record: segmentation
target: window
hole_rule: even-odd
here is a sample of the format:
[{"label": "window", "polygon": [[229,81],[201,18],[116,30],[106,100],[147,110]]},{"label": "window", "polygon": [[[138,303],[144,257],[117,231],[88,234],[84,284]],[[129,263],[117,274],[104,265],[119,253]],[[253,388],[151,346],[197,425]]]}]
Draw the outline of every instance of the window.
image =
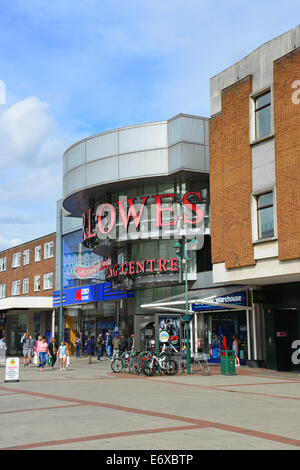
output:
[{"label": "window", "polygon": [[21,252],[18,252],[13,255],[12,267],[15,268],[21,266]]},{"label": "window", "polygon": [[40,276],[38,275],[36,276],[34,276],[34,290],[35,292],[40,291]]},{"label": "window", "polygon": [[2,257],[4,258],[0,258],[0,272],[5,271],[6,271],[6,257]]},{"label": "window", "polygon": [[0,284],[0,298],[5,298],[6,294],[6,285],[4,284]]},{"label": "window", "polygon": [[13,281],[12,286],[11,295],[14,296],[19,295],[20,293],[20,280],[16,280],[18,281]]},{"label": "window", "polygon": [[51,258],[53,257],[53,244],[54,246],[53,240],[52,242],[46,243],[44,246],[44,259]]},{"label": "window", "polygon": [[48,274],[44,274],[44,290],[47,289],[52,289],[53,287],[53,273],[46,273]]},{"label": "window", "polygon": [[255,98],[255,138],[258,139],[270,135],[272,127],[271,124],[271,94],[270,90],[256,97]]},{"label": "window", "polygon": [[257,196],[257,203],[258,225],[258,238],[261,239],[275,236],[274,235],[274,228],[273,205],[273,192],[269,192],[264,194]]},{"label": "window", "polygon": [[23,281],[23,294],[28,294],[29,290],[29,278],[25,278]]},{"label": "window", "polygon": [[35,246],[35,262],[41,261],[41,246],[37,246],[36,248]]},{"label": "window", "polygon": [[26,249],[23,253],[23,265],[25,265],[29,264],[29,248],[27,251]]}]

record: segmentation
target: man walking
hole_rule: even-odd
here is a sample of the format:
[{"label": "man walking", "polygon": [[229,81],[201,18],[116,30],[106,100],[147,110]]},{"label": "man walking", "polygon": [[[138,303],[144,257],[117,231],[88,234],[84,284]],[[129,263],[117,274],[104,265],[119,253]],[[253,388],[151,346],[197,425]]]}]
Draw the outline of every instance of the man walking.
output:
[{"label": "man walking", "polygon": [[112,339],[111,336],[107,330],[106,334],[105,345],[107,357],[110,358],[111,354]]},{"label": "man walking", "polygon": [[112,341],[113,351],[113,360],[115,356],[116,355],[120,348],[121,342],[120,337],[119,339],[118,335],[115,335]]},{"label": "man walking", "polygon": [[30,335],[26,332],[21,341],[22,348],[24,360],[24,367],[28,367],[30,361],[31,347],[31,342],[29,336]]},{"label": "man walking", "polygon": [[124,334],[121,334],[120,342],[120,346],[119,349],[121,352],[125,352],[126,350],[127,342],[125,337]]},{"label": "man walking", "polygon": [[94,341],[92,337],[89,337],[85,345],[87,354],[88,354],[88,364],[91,364],[92,362],[92,356],[94,353]]},{"label": "man walking", "polygon": [[128,339],[127,344],[127,350],[129,351],[133,351],[134,349],[134,334],[132,333]]},{"label": "man walking", "polygon": [[100,332],[96,340],[96,346],[97,356],[97,360],[101,360],[103,346],[104,342],[102,337],[102,333]]}]

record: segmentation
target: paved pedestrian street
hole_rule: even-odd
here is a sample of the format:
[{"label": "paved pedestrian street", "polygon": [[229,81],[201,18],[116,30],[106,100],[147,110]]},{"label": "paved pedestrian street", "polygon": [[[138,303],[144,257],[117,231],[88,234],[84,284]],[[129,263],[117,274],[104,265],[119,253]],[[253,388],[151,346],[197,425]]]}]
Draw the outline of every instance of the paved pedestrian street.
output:
[{"label": "paved pedestrian street", "polygon": [[212,374],[203,376],[199,372],[189,376],[185,375],[149,377],[112,373],[109,360],[95,361],[89,366],[87,358],[71,359],[71,366],[65,371],[48,368],[43,372],[34,367],[24,369],[21,363],[19,382],[5,383],[5,367],[0,367],[0,397],[1,433],[0,448],[15,450],[100,450],[190,450],[241,449],[290,450],[300,449],[300,378],[297,373],[287,373],[241,367],[236,376],[221,376],[219,367],[212,367]]}]

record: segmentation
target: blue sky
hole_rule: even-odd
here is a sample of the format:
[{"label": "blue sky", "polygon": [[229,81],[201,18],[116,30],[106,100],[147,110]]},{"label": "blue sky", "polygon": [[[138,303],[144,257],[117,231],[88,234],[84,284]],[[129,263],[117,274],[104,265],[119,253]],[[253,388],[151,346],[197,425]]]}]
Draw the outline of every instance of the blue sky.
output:
[{"label": "blue sky", "polygon": [[6,104],[0,104],[0,180],[1,188],[0,211],[0,250],[56,230],[55,223],[55,201],[61,197],[62,152],[73,142],[91,134],[122,126],[167,119],[179,113],[209,116],[209,78],[236,62],[265,42],[295,27],[299,22],[299,0],[274,1],[160,0],[0,0],[0,79],[6,84]]}]

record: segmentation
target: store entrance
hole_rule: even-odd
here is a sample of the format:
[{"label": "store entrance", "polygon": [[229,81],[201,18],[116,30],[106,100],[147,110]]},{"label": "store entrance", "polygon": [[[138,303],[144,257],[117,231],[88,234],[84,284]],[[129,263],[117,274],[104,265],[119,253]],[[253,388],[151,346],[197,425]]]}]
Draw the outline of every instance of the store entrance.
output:
[{"label": "store entrance", "polygon": [[233,334],[235,334],[239,341],[239,356],[241,365],[246,365],[247,355],[247,333],[246,312],[229,312],[225,314],[212,312],[211,314],[206,314],[206,318],[207,346],[211,357],[210,362],[216,363],[220,362],[221,351],[227,349],[232,350]]}]

